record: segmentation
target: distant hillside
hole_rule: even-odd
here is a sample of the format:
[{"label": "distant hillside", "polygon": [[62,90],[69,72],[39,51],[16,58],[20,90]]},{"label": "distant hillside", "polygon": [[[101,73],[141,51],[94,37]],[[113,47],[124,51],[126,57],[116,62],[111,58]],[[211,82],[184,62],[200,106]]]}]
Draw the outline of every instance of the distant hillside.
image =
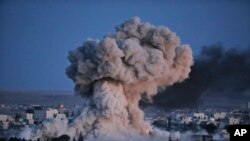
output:
[{"label": "distant hillside", "polygon": [[69,105],[81,105],[82,103],[82,99],[80,96],[76,96],[75,97],[74,92],[66,91],[18,91],[0,91],[0,104],[33,104],[52,105],[62,104]]}]

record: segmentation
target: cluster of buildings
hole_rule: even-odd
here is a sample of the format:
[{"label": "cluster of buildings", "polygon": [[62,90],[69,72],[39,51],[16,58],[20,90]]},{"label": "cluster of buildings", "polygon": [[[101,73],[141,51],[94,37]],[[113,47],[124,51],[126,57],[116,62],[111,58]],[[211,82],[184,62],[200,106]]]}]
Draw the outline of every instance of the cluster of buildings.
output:
[{"label": "cluster of buildings", "polygon": [[[229,141],[229,136],[228,129],[229,125],[242,124],[250,124],[250,103],[249,101],[246,107],[232,110],[226,110],[204,109],[200,110],[194,109],[186,109],[165,110],[161,110],[158,108],[150,107],[144,108],[145,114],[145,120],[149,121],[154,126],[170,132],[168,133],[179,133],[179,136],[189,134],[192,138],[192,140],[197,141]],[[72,120],[75,116],[79,114],[81,107],[77,106],[65,106],[61,104],[56,106],[25,105],[0,105],[0,137],[9,137],[9,136],[19,132],[23,128],[28,125],[39,125],[45,120],[56,118]]]},{"label": "cluster of buildings", "polygon": [[[170,132],[177,131],[181,132],[181,135],[188,133],[192,138],[192,140],[197,141],[229,141],[229,125],[244,124],[242,125],[250,124],[250,101],[247,107],[236,109],[231,110],[227,110],[203,109],[199,110],[195,109],[187,109],[175,110],[163,111],[159,109],[154,109],[151,107],[146,109],[146,120],[150,121],[153,126],[157,127]],[[153,111],[155,112],[148,112]]]},{"label": "cluster of buildings", "polygon": [[45,120],[47,120],[55,118],[59,118],[61,119],[65,118],[72,119],[76,114],[77,116],[80,112],[80,107],[78,106],[73,106],[65,107],[65,106],[61,104],[59,105],[54,107],[50,106],[30,105],[0,105],[0,137],[7,137],[16,133],[17,133],[23,128],[28,125],[32,125],[34,124],[38,125],[42,123]]}]

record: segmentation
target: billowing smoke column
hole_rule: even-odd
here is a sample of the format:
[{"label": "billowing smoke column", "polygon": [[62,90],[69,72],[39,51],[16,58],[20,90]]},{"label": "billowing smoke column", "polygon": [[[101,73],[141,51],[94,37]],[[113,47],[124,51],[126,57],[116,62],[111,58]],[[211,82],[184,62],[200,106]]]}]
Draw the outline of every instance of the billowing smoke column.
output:
[{"label": "billowing smoke column", "polygon": [[[178,83],[167,89],[163,93],[158,95],[154,97],[155,104],[163,108],[178,107],[188,107],[201,106],[216,108],[234,108],[235,106],[239,106],[239,100],[243,102],[250,98],[250,47],[246,48],[234,47],[236,48],[230,48],[219,43],[218,43],[207,46],[204,46],[198,56],[195,60],[195,64],[192,66],[192,70],[190,74],[190,78],[183,83]],[[221,102],[212,102],[216,99],[218,100],[219,97]]]},{"label": "billowing smoke column", "polygon": [[[54,136],[58,136],[64,133],[69,135],[72,138],[78,138],[81,134],[85,139],[92,140],[98,140],[98,138],[110,140],[130,140],[129,138],[135,138],[135,135],[145,136],[157,134],[148,123],[144,121],[144,113],[139,108],[138,102],[143,98],[150,100],[152,96],[156,94],[158,90],[175,83],[180,82],[186,79],[191,71],[190,68],[193,63],[192,52],[191,48],[187,45],[181,45],[178,36],[167,28],[162,26],[154,26],[148,23],[142,23],[138,17],[135,17],[116,27],[116,33],[106,36],[100,40],[90,40],[85,41],[82,47],[70,52],[68,58],[71,63],[66,72],[69,78],[73,80],[75,84],[75,89],[76,93],[83,96],[85,100],[85,106],[80,115],[71,123],[63,122],[59,120],[47,125],[43,125],[39,130],[33,133],[33,137]],[[63,133],[58,132],[57,123],[67,126],[59,130]]]}]

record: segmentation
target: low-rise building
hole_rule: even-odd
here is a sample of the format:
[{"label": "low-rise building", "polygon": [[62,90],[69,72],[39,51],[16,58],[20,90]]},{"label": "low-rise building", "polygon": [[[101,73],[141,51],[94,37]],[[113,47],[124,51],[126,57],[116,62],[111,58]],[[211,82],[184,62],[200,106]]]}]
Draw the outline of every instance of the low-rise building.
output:
[{"label": "low-rise building", "polygon": [[240,124],[240,118],[230,117],[229,120],[229,125],[233,125]]},{"label": "low-rise building", "polygon": [[212,141],[213,140],[213,136],[211,135],[192,135],[192,137],[193,141]]},{"label": "low-rise building", "polygon": [[193,117],[194,116],[196,118],[200,119],[204,119],[205,118],[205,114],[201,112],[197,113],[194,113]]},{"label": "low-rise building", "polygon": [[7,121],[3,122],[0,122],[0,127],[5,130],[9,128],[9,122]]},{"label": "low-rise building", "polygon": [[3,122],[8,120],[8,115],[2,115],[1,113],[0,117],[0,121]]},{"label": "low-rise building", "polygon": [[56,117],[57,113],[58,115],[58,110],[54,109],[49,109],[51,108],[47,109],[40,109],[34,110],[34,119],[38,121],[42,121],[48,119],[50,119]]},{"label": "low-rise building", "polygon": [[221,119],[225,119],[227,115],[227,113],[225,112],[217,112],[213,114],[214,119],[216,120]]},{"label": "low-rise building", "polygon": [[62,119],[66,119],[66,115],[64,114],[57,114],[56,118]]},{"label": "low-rise building", "polygon": [[33,119],[33,113],[25,113],[27,112],[21,114],[21,118],[29,120]]},{"label": "low-rise building", "polygon": [[192,117],[186,116],[184,116],[182,120],[182,123],[188,124],[192,122]]}]

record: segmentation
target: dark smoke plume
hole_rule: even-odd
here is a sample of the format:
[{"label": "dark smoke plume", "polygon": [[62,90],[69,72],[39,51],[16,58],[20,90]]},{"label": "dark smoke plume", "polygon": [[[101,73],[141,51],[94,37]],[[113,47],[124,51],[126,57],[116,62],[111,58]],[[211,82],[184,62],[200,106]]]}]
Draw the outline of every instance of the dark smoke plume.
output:
[{"label": "dark smoke plume", "polygon": [[189,79],[185,80],[183,83],[175,84],[171,87],[167,88],[162,94],[157,95],[154,99],[156,101],[155,104],[160,106],[169,108],[172,107],[192,107],[196,106],[202,102],[198,100],[202,97],[209,97],[215,99],[219,97],[223,97],[227,98],[228,105],[232,99],[239,98],[250,98],[250,48],[240,49],[238,48],[224,49],[221,44],[214,44],[216,45],[207,46],[203,47],[198,57],[196,57],[194,65],[191,67],[192,71],[191,71]]}]

